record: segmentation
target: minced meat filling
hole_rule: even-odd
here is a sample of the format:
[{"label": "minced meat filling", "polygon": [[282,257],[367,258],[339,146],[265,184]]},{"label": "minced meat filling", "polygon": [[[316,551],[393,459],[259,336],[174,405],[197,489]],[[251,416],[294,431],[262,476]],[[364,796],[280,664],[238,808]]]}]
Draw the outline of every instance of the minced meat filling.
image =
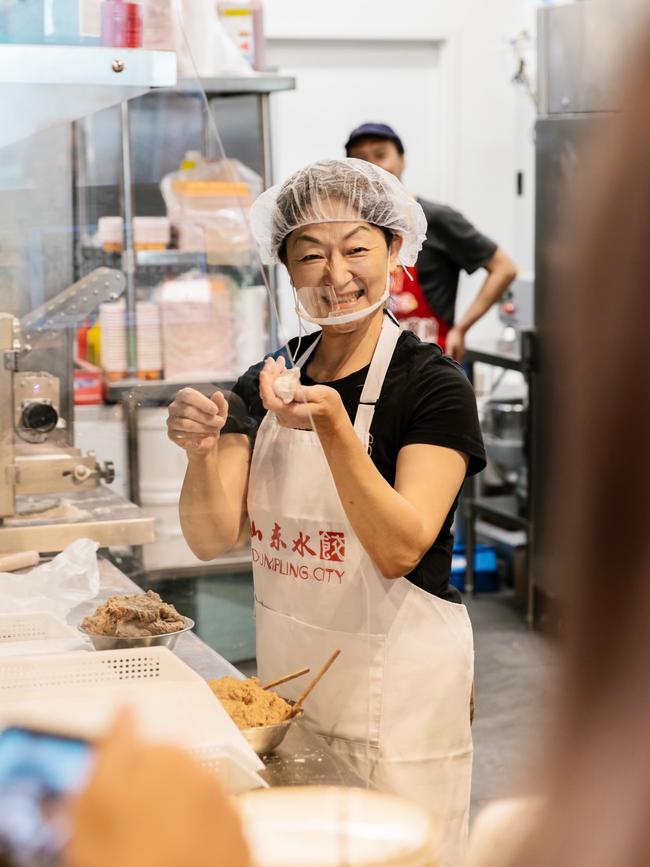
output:
[{"label": "minced meat filling", "polygon": [[141,637],[176,632],[185,628],[186,624],[185,618],[179,614],[173,605],[163,602],[160,596],[152,590],[142,594],[113,596],[97,608],[94,614],[83,619],[82,628],[90,634],[120,637]]}]

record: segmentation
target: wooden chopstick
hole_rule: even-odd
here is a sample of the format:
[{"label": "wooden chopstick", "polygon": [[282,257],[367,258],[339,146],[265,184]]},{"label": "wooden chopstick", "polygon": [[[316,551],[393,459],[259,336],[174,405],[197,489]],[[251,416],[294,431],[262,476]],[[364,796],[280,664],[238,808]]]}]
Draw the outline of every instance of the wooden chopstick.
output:
[{"label": "wooden chopstick", "polygon": [[261,687],[263,690],[267,690],[285,683],[304,675],[310,672],[310,668],[307,667],[265,684]]},{"label": "wooden chopstick", "polygon": [[302,695],[296,701],[292,708],[289,718],[295,715],[301,707],[304,700],[308,697],[311,692],[341,653],[340,649],[334,652],[320,671],[310,683]]}]

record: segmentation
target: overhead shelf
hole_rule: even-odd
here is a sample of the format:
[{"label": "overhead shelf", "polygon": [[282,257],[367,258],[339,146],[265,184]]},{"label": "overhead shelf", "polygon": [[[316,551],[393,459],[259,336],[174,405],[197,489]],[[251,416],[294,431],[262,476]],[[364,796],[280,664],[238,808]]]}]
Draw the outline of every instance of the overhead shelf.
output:
[{"label": "overhead shelf", "polygon": [[177,83],[175,52],[93,46],[0,44],[0,110],[3,117],[10,120],[0,126],[0,147],[25,138],[39,131],[63,122],[71,121],[140,95],[155,87],[172,87]]},{"label": "overhead shelf", "polygon": [[208,96],[223,95],[264,94],[281,91],[293,90],[296,86],[295,78],[266,72],[242,76],[228,76],[200,77],[193,79],[181,79],[178,83],[177,90],[188,92],[195,92],[203,89]]},{"label": "overhead shelf", "polygon": [[[210,261],[210,256],[204,252],[198,252],[170,249],[164,250],[136,250],[136,270],[143,275],[150,272],[160,277],[169,277],[175,274],[181,274],[193,269],[208,273],[219,273],[228,274],[240,285],[257,285],[263,282],[263,275],[258,265],[246,264],[227,264]],[[108,252],[98,247],[86,246],[81,249],[86,268],[96,268],[102,266],[121,268],[122,256],[121,252]]]}]

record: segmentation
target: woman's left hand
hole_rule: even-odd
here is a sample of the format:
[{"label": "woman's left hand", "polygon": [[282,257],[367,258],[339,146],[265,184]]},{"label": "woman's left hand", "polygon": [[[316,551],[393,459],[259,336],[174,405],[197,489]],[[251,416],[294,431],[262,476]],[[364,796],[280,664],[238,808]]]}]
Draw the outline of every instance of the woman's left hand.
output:
[{"label": "woman's left hand", "polygon": [[276,379],[286,371],[286,364],[282,355],[279,359],[267,358],[260,374],[259,385],[262,402],[266,409],[275,413],[279,423],[285,427],[297,429],[311,429],[315,427],[319,436],[328,436],[336,433],[340,426],[349,420],[340,396],[336,390],[324,385],[308,386],[299,386],[293,402],[287,405],[275,394],[273,386]]}]

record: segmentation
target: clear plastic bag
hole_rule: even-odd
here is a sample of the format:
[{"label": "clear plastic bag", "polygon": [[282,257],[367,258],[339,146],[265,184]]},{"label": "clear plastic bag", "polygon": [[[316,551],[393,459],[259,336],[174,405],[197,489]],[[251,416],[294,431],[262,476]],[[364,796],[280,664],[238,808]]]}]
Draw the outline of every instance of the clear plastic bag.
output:
[{"label": "clear plastic bag", "polygon": [[161,190],[169,216],[178,233],[178,248],[185,251],[205,252],[210,264],[246,267],[258,259],[248,224],[250,206],[262,189],[261,177],[237,160],[223,159],[212,161],[205,160],[199,155],[192,154],[178,171],[166,175],[161,182]]},{"label": "clear plastic bag", "polygon": [[18,612],[49,612],[65,619],[71,610],[81,603],[96,596],[99,590],[100,581],[96,555],[99,545],[94,540],[81,538],[75,541],[50,561],[38,566],[24,574],[0,573],[0,609],[3,613]]}]

